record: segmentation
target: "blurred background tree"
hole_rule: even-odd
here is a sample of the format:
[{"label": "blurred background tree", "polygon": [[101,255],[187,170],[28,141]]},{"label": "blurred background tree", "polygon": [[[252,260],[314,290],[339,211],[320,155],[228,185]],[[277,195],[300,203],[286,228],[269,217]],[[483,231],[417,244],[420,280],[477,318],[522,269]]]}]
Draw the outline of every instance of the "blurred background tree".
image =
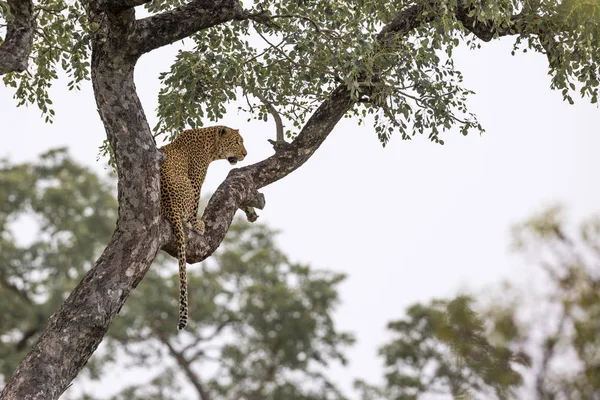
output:
[{"label": "blurred background tree", "polygon": [[515,227],[513,235],[516,250],[529,257],[535,268],[524,272],[533,276],[535,285],[522,287],[506,282],[491,291],[487,290],[475,297],[460,296],[450,300],[434,300],[427,304],[416,304],[408,308],[405,317],[387,325],[393,339],[379,349],[386,371],[382,385],[372,385],[358,379],[355,384],[363,400],[388,399],[481,399],[600,400],[600,218],[594,216],[577,227],[568,226],[561,207],[552,207]]},{"label": "blurred background tree", "polygon": [[[42,155],[37,163],[11,164],[6,159],[0,162],[0,381],[9,376],[45,327],[48,319],[58,308],[99,255],[115,228],[117,204],[114,198],[112,184],[74,161],[64,148],[49,151]],[[21,240],[14,234],[17,226],[20,232],[27,232],[27,240]]]},{"label": "blurred background tree", "polygon": [[[338,301],[337,285],[344,279],[343,275],[313,269],[305,265],[291,263],[274,242],[276,233],[263,225],[246,223],[240,219],[233,225],[221,247],[209,261],[190,267],[189,278],[191,313],[194,320],[183,333],[176,331],[178,277],[174,264],[169,268],[153,268],[132,295],[109,331],[107,353],[115,354],[124,350],[131,366],[158,369],[151,382],[128,388],[113,399],[183,399],[181,393],[172,391],[173,381],[193,389],[198,399],[343,399],[342,395],[324,374],[324,367],[335,361],[346,363],[342,350],[353,342],[352,336],[336,329],[331,314]],[[171,389],[173,396],[165,395]]]}]

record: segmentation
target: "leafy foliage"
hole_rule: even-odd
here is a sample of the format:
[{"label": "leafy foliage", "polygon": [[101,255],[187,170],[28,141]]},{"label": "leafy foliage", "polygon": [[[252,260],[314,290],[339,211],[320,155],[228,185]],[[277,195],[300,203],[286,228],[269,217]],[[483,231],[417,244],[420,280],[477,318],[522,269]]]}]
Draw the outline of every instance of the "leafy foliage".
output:
[{"label": "leafy foliage", "polygon": [[[540,349],[534,353],[537,357],[536,392],[540,398],[571,399],[597,399],[600,392],[600,338],[597,334],[600,330],[600,217],[591,218],[577,227],[570,226],[566,223],[563,210],[559,207],[552,207],[515,228],[515,244],[518,249],[527,253],[542,267],[547,288],[541,303],[549,312],[535,320],[524,323],[522,329],[532,330],[536,328],[535,323],[542,326],[543,337],[530,339]],[[560,368],[560,363],[555,360],[569,360],[570,369]],[[550,318],[555,323],[547,323]]]},{"label": "leafy foliage", "polygon": [[[296,134],[307,118],[335,87],[342,83],[348,85],[359,104],[350,114],[363,121],[371,114],[380,140],[385,144],[393,131],[399,131],[405,139],[417,133],[427,133],[432,140],[438,141],[438,134],[458,123],[464,133],[473,128],[483,130],[466,108],[465,101],[469,91],[459,87],[463,77],[453,67],[452,50],[459,43],[455,36],[438,27],[429,26],[417,31],[414,37],[381,44],[373,39],[383,23],[389,22],[393,16],[390,10],[398,9],[387,2],[371,1],[349,1],[345,2],[313,1],[288,2],[260,1],[253,4],[253,11],[269,11],[273,23],[267,24],[245,21],[215,27],[193,36],[194,50],[181,51],[169,72],[160,76],[164,85],[159,94],[159,100],[157,132],[168,131],[174,133],[202,119],[217,120],[225,114],[225,104],[245,98],[247,105],[240,105],[240,110],[247,111],[251,118],[266,120],[269,112],[261,97],[266,98],[293,127],[286,130],[288,137]],[[456,111],[467,115],[467,121],[457,118]],[[369,87],[369,95],[365,96],[364,87]],[[444,19],[442,24],[453,24]]]},{"label": "leafy foliage", "polygon": [[[14,88],[18,106],[34,104],[41,110],[46,122],[51,122],[55,114],[49,92],[54,80],[59,78],[59,67],[68,76],[68,90],[79,89],[81,82],[90,78],[90,46],[85,13],[81,2],[75,2],[60,0],[45,0],[35,4],[35,35],[30,58],[33,62],[29,69],[22,73],[10,73],[5,75],[3,79],[6,86]],[[0,22],[7,19],[8,7],[0,7]]]},{"label": "leafy foliage", "polygon": [[544,292],[534,294],[532,288],[522,289],[507,283],[499,286],[497,296],[488,290],[477,301],[478,316],[473,312],[475,304],[471,297],[460,296],[452,300],[435,300],[426,305],[416,304],[408,309],[405,318],[388,324],[393,339],[379,350],[386,369],[384,384],[378,387],[359,380],[354,384],[364,400],[395,399],[424,399],[433,396],[451,396],[456,399],[490,399],[495,398],[572,400],[597,399],[600,392],[600,341],[598,337],[600,314],[600,219],[596,217],[585,222],[577,229],[566,224],[561,208],[553,207],[516,226],[514,232],[515,248],[531,256],[540,269],[535,275],[536,282],[543,282]]},{"label": "leafy foliage", "polygon": [[[596,0],[534,1],[514,0],[386,1],[364,0],[335,1],[321,0],[253,1],[249,11],[264,17],[218,25],[191,36],[192,44],[181,50],[170,69],[160,75],[162,85],[159,95],[157,134],[165,133],[173,136],[186,127],[196,127],[222,118],[229,104],[235,104],[252,119],[267,120],[269,113],[267,103],[274,107],[284,118],[287,136],[296,135],[310,114],[323,102],[334,87],[345,84],[353,94],[356,104],[346,116],[373,125],[380,141],[385,145],[394,132],[407,140],[418,134],[426,134],[434,142],[443,144],[442,133],[456,127],[464,134],[472,131],[483,132],[483,128],[467,107],[467,98],[472,92],[463,86],[463,75],[454,67],[453,50],[462,44],[477,49],[482,42],[508,34],[516,35],[514,50],[533,51],[545,54],[549,62],[552,88],[560,91],[571,104],[575,92],[597,103],[600,69],[600,2]],[[89,78],[89,33],[80,3],[67,3],[62,0],[47,0],[36,5],[37,31],[32,57],[35,63],[26,73],[6,75],[4,83],[15,88],[18,105],[36,103],[49,122],[54,114],[48,92],[59,66],[69,75],[69,88],[77,88],[81,81]],[[416,6],[423,7],[419,16],[425,22],[408,35],[382,41],[375,38],[377,33],[400,13]],[[151,15],[171,9],[185,2],[156,0],[144,5]],[[456,17],[463,13],[474,23],[468,28]],[[8,18],[7,7],[0,7],[0,21]]]},{"label": "leafy foliage", "polygon": [[451,301],[435,300],[428,305],[413,305],[407,311],[407,318],[389,323],[388,328],[393,334],[392,341],[380,349],[380,354],[384,359],[386,370],[384,388],[377,388],[359,380],[355,385],[362,393],[363,399],[419,399],[428,394],[443,393],[450,394],[456,398],[472,396],[487,398],[508,398],[511,391],[522,383],[522,376],[513,368],[519,364],[527,366],[527,358],[513,354],[508,347],[491,341],[484,322],[472,310],[472,300],[467,297],[459,297]]},{"label": "leafy foliage", "polygon": [[550,73],[552,77],[551,88],[561,91],[564,99],[573,104],[572,94],[579,92],[581,97],[589,97],[592,103],[598,103],[598,89],[600,77],[600,21],[600,0],[568,0],[559,2],[539,2],[528,5],[537,13],[524,19],[522,23],[529,25],[529,30],[543,33],[536,35],[522,35],[517,38],[515,45],[515,50],[521,47],[525,40],[528,44],[522,48],[525,53],[528,48],[546,54],[550,67]]}]

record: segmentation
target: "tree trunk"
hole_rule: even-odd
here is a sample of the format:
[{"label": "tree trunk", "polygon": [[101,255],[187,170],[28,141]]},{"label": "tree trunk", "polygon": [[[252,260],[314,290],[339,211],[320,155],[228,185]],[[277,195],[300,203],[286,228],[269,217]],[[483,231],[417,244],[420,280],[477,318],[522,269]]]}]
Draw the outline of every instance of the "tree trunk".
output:
[{"label": "tree trunk", "polygon": [[117,162],[119,213],[116,230],[109,244],[97,262],[56,313],[51,317],[47,328],[33,348],[16,370],[0,396],[2,400],[55,399],[62,394],[96,349],[130,292],[141,280],[160,249],[159,234],[160,223],[159,172],[160,153],[156,147],[135,89],[133,74],[136,57],[132,56],[123,39],[133,22],[133,10],[127,10],[116,17],[97,11],[91,14],[105,22],[93,38],[92,77],[97,105]]}]

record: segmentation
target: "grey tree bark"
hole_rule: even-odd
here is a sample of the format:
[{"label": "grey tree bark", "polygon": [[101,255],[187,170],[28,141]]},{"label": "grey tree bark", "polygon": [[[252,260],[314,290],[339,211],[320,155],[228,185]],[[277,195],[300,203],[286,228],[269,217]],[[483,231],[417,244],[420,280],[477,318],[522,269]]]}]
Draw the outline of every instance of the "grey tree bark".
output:
[{"label": "grey tree bark", "polygon": [[[0,396],[1,400],[38,400],[57,399],[66,389],[101,342],[113,319],[125,302],[129,294],[142,279],[160,248],[175,256],[174,238],[170,225],[160,216],[159,170],[162,154],[157,148],[135,88],[134,69],[137,61],[142,54],[179,40],[197,31],[235,19],[265,19],[264,15],[245,12],[236,0],[194,0],[174,10],[139,20],[135,19],[134,7],[150,0],[87,0],[89,21],[97,27],[92,38],[92,79],[97,106],[116,159],[118,174],[119,217],[113,237],[102,255],[60,308],[50,319],[47,328],[11,377]],[[345,85],[335,88],[307,122],[294,141],[288,144],[276,142],[274,155],[254,165],[232,170],[211,198],[204,214],[207,232],[202,236],[188,230],[187,260],[192,263],[204,260],[214,252],[223,239],[237,210],[252,207],[263,208],[265,200],[258,190],[283,178],[304,164],[320,146],[343,116],[356,102]],[[432,18],[431,13],[423,17],[424,4],[420,4],[398,11],[398,15],[383,29],[376,39],[385,46],[386,40],[395,35],[404,35]],[[457,15],[467,30],[489,41],[494,26],[482,24],[476,26],[460,8]],[[24,0],[9,0],[11,7],[23,7],[23,22],[31,18],[31,2],[28,9]],[[513,33],[519,30],[517,24],[503,30],[501,34]],[[31,44],[31,38],[25,35],[20,42]],[[23,44],[13,55],[24,49],[28,54],[30,50]],[[17,28],[27,33],[26,22]],[[0,50],[11,48],[5,43]]]},{"label": "grey tree bark", "polygon": [[34,28],[33,5],[32,0],[8,0],[8,5],[12,15],[12,19],[8,21],[5,40],[0,46],[0,75],[10,72],[21,72],[27,69],[28,63],[28,59],[33,41],[34,35]]}]

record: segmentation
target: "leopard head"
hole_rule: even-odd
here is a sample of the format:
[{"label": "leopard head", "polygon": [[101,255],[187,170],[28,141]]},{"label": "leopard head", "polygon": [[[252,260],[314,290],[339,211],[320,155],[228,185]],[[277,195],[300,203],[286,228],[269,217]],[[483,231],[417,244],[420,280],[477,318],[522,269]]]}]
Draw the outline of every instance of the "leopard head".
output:
[{"label": "leopard head", "polygon": [[219,126],[217,129],[217,140],[216,159],[227,159],[231,165],[235,165],[238,161],[242,161],[248,153],[244,146],[243,141],[238,129],[234,129],[224,126]]}]

